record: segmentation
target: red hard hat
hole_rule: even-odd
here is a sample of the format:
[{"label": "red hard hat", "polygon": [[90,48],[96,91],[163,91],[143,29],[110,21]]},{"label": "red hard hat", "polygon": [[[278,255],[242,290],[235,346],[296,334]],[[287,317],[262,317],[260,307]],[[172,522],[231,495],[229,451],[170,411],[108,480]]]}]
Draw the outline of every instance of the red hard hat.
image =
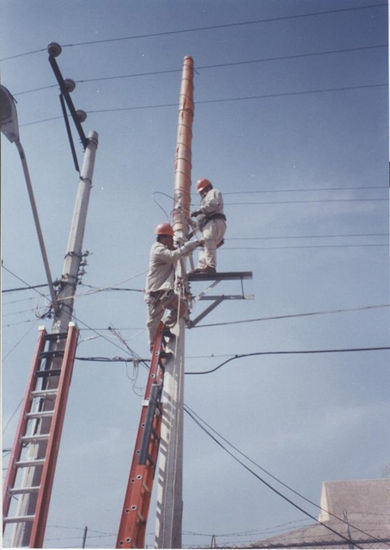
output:
[{"label": "red hard hat", "polygon": [[212,185],[210,181],[209,180],[205,178],[202,178],[197,181],[197,190],[199,193],[204,189],[207,187]]},{"label": "red hard hat", "polygon": [[172,226],[168,223],[162,223],[158,225],[157,225],[155,229],[155,234],[158,235],[163,235],[174,236],[174,232]]}]

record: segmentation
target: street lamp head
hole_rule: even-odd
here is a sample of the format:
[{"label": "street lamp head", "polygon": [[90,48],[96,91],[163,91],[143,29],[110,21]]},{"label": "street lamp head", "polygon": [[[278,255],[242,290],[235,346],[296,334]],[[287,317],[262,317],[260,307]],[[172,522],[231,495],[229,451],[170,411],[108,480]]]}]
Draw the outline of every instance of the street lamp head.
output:
[{"label": "street lamp head", "polygon": [[15,142],[19,140],[19,131],[16,107],[16,101],[12,95],[7,88],[0,84],[0,127],[1,131],[8,139],[11,143]]},{"label": "street lamp head", "polygon": [[54,42],[50,42],[48,46],[48,51],[49,55],[53,57],[57,57],[61,54],[62,50],[61,46],[58,43]]}]

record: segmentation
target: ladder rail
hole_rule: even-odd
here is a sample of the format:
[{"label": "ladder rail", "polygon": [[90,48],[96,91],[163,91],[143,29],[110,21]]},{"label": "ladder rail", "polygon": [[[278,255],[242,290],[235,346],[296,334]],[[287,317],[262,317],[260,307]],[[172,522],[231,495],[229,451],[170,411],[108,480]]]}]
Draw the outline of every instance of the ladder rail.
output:
[{"label": "ladder rail", "polygon": [[[48,334],[42,326],[36,347],[13,445],[4,484],[3,507],[3,532],[8,524],[16,524],[23,529],[30,525],[27,537],[29,547],[42,548],[60,441],[73,368],[79,332],[74,323],[69,323],[68,332],[59,334]],[[42,385],[40,374],[43,362],[50,356],[56,359],[59,353],[44,352],[46,342],[50,344],[56,341],[66,338],[62,353],[61,366],[55,386],[48,389],[45,381]],[[11,500],[14,495],[23,495],[28,500],[26,505],[18,508],[16,515],[11,512]],[[38,431],[30,432],[29,423],[34,419],[48,421],[42,434]],[[17,476],[21,469],[32,469],[35,482],[29,484],[31,476],[23,474],[20,486]],[[26,458],[23,456],[25,444],[32,445],[32,451]],[[49,399],[52,408],[45,410],[44,399]],[[34,399],[40,399],[39,410],[34,410]]]},{"label": "ladder rail", "polygon": [[[140,464],[141,448],[148,415],[149,405],[153,405],[152,388],[157,385],[162,385],[162,369],[160,363],[160,355],[164,324],[160,323],[154,343],[152,353],[152,359],[144,396],[136,439],[124,501],[117,539],[116,548],[132,548],[143,547],[150,499],[158,454],[160,414],[154,414],[151,432],[151,438],[147,447],[147,455],[146,464]],[[151,465],[150,459],[154,462]]]},{"label": "ladder rail", "polygon": [[66,342],[57,392],[57,398],[55,402],[54,412],[50,428],[50,433],[45,456],[45,461],[42,473],[40,487],[35,508],[35,519],[33,523],[30,539],[30,547],[39,548],[43,547],[43,542],[51,495],[52,491],[61,435],[64,422],[66,406],[68,397],[76,350],[78,337],[78,329],[74,324],[70,325]]},{"label": "ladder rail", "polygon": [[[17,469],[15,465],[22,449],[22,442],[21,437],[25,433],[28,421],[27,413],[31,402],[31,396],[35,383],[35,373],[41,363],[40,355],[45,345],[46,331],[42,326],[36,346],[30,371],[29,382],[25,391],[22,407],[9,461],[6,476],[4,481],[3,500],[3,519],[8,514],[12,496],[9,489],[13,486],[16,479]],[[5,527],[6,522],[3,520],[3,532]]]}]

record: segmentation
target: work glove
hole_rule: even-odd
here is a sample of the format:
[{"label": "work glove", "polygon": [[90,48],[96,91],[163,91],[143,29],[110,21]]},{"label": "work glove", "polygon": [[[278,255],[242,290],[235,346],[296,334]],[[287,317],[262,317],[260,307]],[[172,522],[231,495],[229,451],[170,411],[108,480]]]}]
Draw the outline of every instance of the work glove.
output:
[{"label": "work glove", "polygon": [[199,215],[200,213],[201,215],[201,211],[199,210],[195,210],[197,211],[193,211],[191,214],[191,217],[195,217]]}]

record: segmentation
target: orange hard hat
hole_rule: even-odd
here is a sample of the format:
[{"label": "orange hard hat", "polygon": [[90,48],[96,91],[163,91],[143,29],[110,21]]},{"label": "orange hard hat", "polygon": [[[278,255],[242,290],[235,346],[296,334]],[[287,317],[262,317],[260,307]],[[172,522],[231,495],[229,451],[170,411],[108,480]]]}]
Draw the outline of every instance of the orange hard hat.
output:
[{"label": "orange hard hat", "polygon": [[158,225],[157,225],[155,229],[155,234],[158,235],[163,235],[174,236],[174,232],[172,226],[168,223],[162,223]]},{"label": "orange hard hat", "polygon": [[202,178],[197,181],[197,190],[199,193],[204,189],[207,187],[212,185],[210,181],[209,180],[205,178]]}]

